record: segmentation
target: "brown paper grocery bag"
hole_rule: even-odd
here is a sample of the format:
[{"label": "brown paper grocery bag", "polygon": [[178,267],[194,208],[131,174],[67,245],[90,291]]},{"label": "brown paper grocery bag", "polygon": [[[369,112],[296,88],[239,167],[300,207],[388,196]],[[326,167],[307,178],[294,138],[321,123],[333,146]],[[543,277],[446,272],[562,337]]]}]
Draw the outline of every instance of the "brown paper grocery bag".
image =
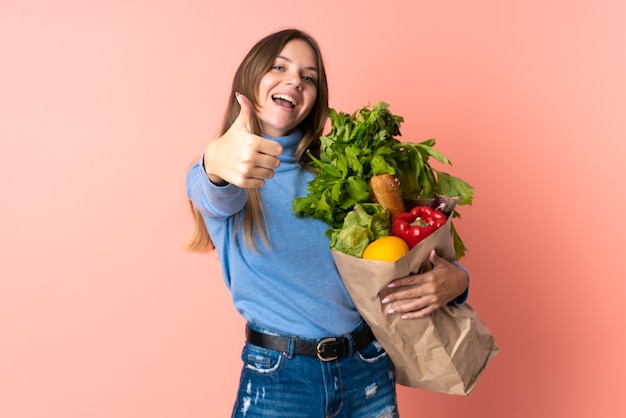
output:
[{"label": "brown paper grocery bag", "polygon": [[406,320],[397,315],[387,315],[388,306],[383,306],[380,302],[388,290],[386,285],[393,280],[413,273],[424,272],[432,268],[428,259],[430,251],[434,248],[438,255],[453,262],[455,255],[450,233],[450,218],[447,223],[412,249],[403,257],[394,263],[361,259],[333,250],[333,256],[342,279],[356,307],[390,357],[394,365],[397,384],[448,394],[469,395],[487,365],[499,351],[490,331],[472,307],[467,304],[460,306],[444,306],[425,318]]}]

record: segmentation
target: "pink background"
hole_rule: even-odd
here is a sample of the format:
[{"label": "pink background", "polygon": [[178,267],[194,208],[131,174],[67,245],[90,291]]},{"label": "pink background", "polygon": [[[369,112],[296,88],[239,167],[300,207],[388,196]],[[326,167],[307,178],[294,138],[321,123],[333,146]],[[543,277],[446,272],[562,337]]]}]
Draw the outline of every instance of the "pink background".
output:
[{"label": "pink background", "polygon": [[186,169],[219,127],[233,70],[253,42],[271,31],[293,25],[311,32],[323,46],[330,82],[332,107],[348,111],[384,99],[394,113],[404,116],[403,140],[438,139],[437,148],[453,160],[453,172],[476,186],[475,205],[462,210],[463,220],[457,224],[471,252],[463,261],[473,275],[470,301],[492,329],[502,350],[470,397],[455,397],[399,388],[402,417],[622,417],[623,407],[625,295],[623,194],[626,93],[626,2],[620,1],[349,1],[293,2],[98,0],[1,0],[0,7],[0,416],[4,418],[228,417],[238,378],[243,329],[221,278],[215,257],[188,254],[179,249],[191,230],[183,186]]}]

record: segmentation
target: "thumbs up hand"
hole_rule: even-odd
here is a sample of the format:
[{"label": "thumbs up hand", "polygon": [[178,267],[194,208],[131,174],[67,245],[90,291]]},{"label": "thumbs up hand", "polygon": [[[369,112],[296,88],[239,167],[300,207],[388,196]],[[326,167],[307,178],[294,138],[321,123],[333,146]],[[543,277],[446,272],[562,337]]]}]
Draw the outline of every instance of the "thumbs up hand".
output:
[{"label": "thumbs up hand", "polygon": [[243,188],[256,188],[261,187],[265,184],[265,180],[273,177],[274,171],[280,164],[278,157],[284,149],[278,142],[266,139],[252,133],[251,126],[254,110],[252,103],[244,96],[238,93],[236,96],[241,108],[239,115],[226,133],[222,136],[209,142],[204,153],[204,167],[211,181],[216,184],[230,183]]}]

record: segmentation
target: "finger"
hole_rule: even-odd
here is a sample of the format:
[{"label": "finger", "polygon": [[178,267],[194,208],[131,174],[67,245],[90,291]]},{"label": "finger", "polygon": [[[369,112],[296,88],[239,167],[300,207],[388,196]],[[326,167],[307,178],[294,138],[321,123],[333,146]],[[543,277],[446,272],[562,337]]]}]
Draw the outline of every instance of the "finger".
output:
[{"label": "finger", "polygon": [[436,269],[444,267],[447,262],[448,261],[441,257],[437,254],[435,249],[433,249],[429,255],[429,259],[432,265],[432,269]]},{"label": "finger", "polygon": [[395,290],[385,295],[381,301],[382,304],[388,304],[397,301],[413,299],[421,298],[425,295],[420,287],[412,287],[407,290],[400,290],[402,289]]},{"label": "finger", "polygon": [[435,249],[433,249],[429,255],[429,259],[433,266],[433,268],[435,268],[443,265],[448,264],[448,261],[444,258],[441,257],[437,254]]},{"label": "finger", "polygon": [[273,178],[275,173],[273,169],[269,168],[255,167],[255,168],[251,170],[248,174],[247,178],[252,179],[264,180]]},{"label": "finger", "polygon": [[[272,176],[274,171],[280,164],[280,160],[276,157],[268,154],[260,153],[257,157],[255,161],[255,168],[272,170]],[[264,178],[268,178],[266,175]]]},{"label": "finger", "polygon": [[435,306],[431,299],[432,298],[423,297],[425,298],[419,298],[408,301],[391,306],[387,310],[387,314],[397,314],[403,317],[405,315],[411,315],[417,312],[421,312],[433,306]]},{"label": "finger", "polygon": [[271,179],[274,175],[274,169],[270,169],[255,167],[254,168],[247,170],[246,173],[237,175],[230,183],[231,183],[243,188],[259,188],[264,186],[267,179]]},{"label": "finger", "polygon": [[254,109],[252,104],[246,96],[237,92],[235,93],[236,99],[240,106],[240,112],[234,124],[235,124],[251,133],[252,119],[254,113]]},{"label": "finger", "polygon": [[402,278],[396,279],[391,282],[386,286],[389,288],[396,288],[404,286],[415,285],[422,284],[422,280],[423,274],[419,274],[417,275],[412,275]]},{"label": "finger", "polygon": [[[236,98],[241,107],[240,112],[235,122],[239,126],[251,133],[252,120],[254,113],[254,107],[247,97],[240,93],[236,93]],[[283,151],[283,147],[276,141],[267,139],[259,140],[257,152],[273,156],[279,156]],[[277,163],[274,168],[278,166]]]},{"label": "finger", "polygon": [[429,305],[424,308],[419,310],[405,313],[401,315],[401,318],[404,319],[408,320],[413,319],[423,318],[429,315],[434,312],[437,308],[435,305]]},{"label": "finger", "polygon": [[433,269],[437,268],[453,266],[451,262],[444,258],[439,256],[436,252],[437,251],[433,249],[429,255],[429,259],[433,265]]},{"label": "finger", "polygon": [[258,145],[258,152],[265,154],[269,156],[277,157],[283,153],[283,147],[276,141],[263,138]]}]

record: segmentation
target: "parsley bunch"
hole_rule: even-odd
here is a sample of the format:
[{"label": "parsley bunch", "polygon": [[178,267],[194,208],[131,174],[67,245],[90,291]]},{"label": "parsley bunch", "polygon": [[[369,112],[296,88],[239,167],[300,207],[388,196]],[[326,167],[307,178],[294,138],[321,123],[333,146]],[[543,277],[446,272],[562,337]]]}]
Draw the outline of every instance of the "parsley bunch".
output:
[{"label": "parsley bunch", "polygon": [[[396,137],[401,136],[400,126],[404,119],[389,112],[387,103],[379,102],[373,107],[367,105],[351,114],[329,109],[331,131],[321,138],[321,147],[319,159],[309,153],[312,168],[317,175],[308,185],[306,197],[293,199],[293,211],[299,216],[307,216],[322,220],[329,225],[330,231],[341,228],[346,215],[356,204],[370,202],[370,188],[367,181],[374,175],[387,173],[398,179],[404,199],[431,198],[439,195],[458,196],[462,198],[458,205],[472,205],[473,188],[463,180],[436,169],[429,164],[431,158],[443,164],[452,165],[446,157],[434,149],[435,140],[431,139],[416,143],[399,141]],[[464,255],[465,248],[456,231],[452,228],[458,259]],[[454,216],[460,217],[456,210]]]}]

